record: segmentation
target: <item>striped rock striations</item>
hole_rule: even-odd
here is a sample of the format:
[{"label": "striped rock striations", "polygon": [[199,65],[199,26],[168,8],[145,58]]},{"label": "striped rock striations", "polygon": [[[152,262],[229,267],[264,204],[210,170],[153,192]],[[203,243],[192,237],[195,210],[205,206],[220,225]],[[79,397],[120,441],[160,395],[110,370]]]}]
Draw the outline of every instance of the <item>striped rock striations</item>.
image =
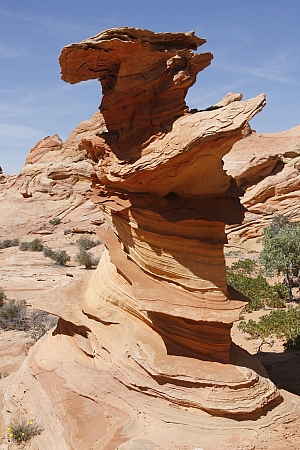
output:
[{"label": "striped rock striations", "polygon": [[300,125],[289,130],[278,133],[260,134],[253,131],[246,137],[235,144],[232,150],[224,159],[227,172],[234,177],[237,183],[246,192],[241,202],[248,209],[242,225],[228,227],[229,242],[234,245],[239,245],[252,248],[257,246],[257,238],[261,236],[263,227],[269,225],[275,214],[284,215],[294,222],[300,222],[299,196],[300,192]]},{"label": "striped rock striations", "polygon": [[72,228],[90,229],[92,219],[101,223],[101,215],[90,199],[92,194],[90,187],[93,174],[93,168],[87,156],[87,152],[80,142],[83,138],[97,133],[103,124],[103,116],[98,112],[89,120],[83,121],[72,131],[66,141],[62,141],[58,135],[48,136],[36,144],[29,153],[20,174],[4,178],[2,182],[0,177],[0,236],[13,235],[20,237],[27,233],[51,233],[51,225],[49,228],[49,220],[55,217],[59,218],[61,222]]},{"label": "striped rock striations", "polygon": [[[132,359],[151,375],[160,394],[171,400],[165,385],[180,384],[187,376],[194,387],[204,385],[214,391],[206,400],[202,399],[201,388],[195,390],[193,404],[213,414],[243,417],[261,413],[269,403],[280,400],[280,395],[271,383],[261,380],[249,370],[241,376],[241,372],[230,364],[237,358],[231,344],[230,330],[245,305],[245,299],[227,286],[223,247],[226,240],[224,225],[242,221],[244,212],[238,197],[242,193],[223,169],[222,158],[240,138],[249,120],[266,104],[264,95],[241,103],[241,95],[230,94],[225,101],[207,111],[189,114],[184,99],[188,89],[195,81],[197,73],[209,65],[212,58],[210,53],[197,54],[193,51],[206,41],[198,38],[192,33],[153,33],[148,31],[124,28],[109,30],[78,44],[72,44],[64,48],[60,56],[62,79],[71,84],[96,77],[101,82],[103,97],[100,107],[105,123],[100,133],[82,141],[93,162],[97,180],[94,184],[94,202],[99,204],[111,228],[99,234],[108,248],[92,281],[102,289],[91,289],[84,310],[89,316],[99,317],[100,308],[107,323],[120,323],[134,316],[149,327],[149,338],[145,336],[143,345],[138,345],[139,338],[133,334],[129,351]],[[247,398],[239,402],[234,396],[240,397],[240,389],[245,389],[245,382],[256,390],[261,383],[266,385],[250,407]],[[232,396],[229,401],[224,401],[225,386],[233,383]],[[225,364],[221,373],[210,372],[216,362]],[[132,388],[134,384],[124,370],[122,382]],[[158,354],[151,348],[158,339],[161,347]],[[187,402],[191,391],[187,389],[185,393]],[[198,369],[204,379],[200,381]],[[158,389],[157,383],[165,387]]]},{"label": "striped rock striations", "polygon": [[219,448],[253,441],[259,429],[281,420],[292,421],[298,410],[293,395],[278,391],[256,359],[232,343],[230,333],[233,322],[237,320],[247,300],[227,285],[223,247],[226,242],[225,226],[243,221],[244,210],[239,201],[240,190],[232,178],[223,169],[222,158],[242,136],[247,123],[266,104],[264,95],[242,102],[240,94],[229,94],[218,104],[205,111],[190,114],[184,100],[187,90],[195,81],[197,73],[209,65],[212,58],[210,53],[198,54],[194,52],[204,41],[190,33],[154,33],[144,30],[123,28],[108,30],[78,44],[71,44],[63,49],[60,58],[63,80],[73,83],[92,78],[101,80],[103,95],[100,110],[104,120],[97,133],[82,139],[82,146],[87,150],[95,172],[93,201],[98,204],[110,225],[109,229],[98,233],[106,247],[97,270],[89,275],[81,287],[75,284],[38,299],[36,306],[59,316],[58,327],[34,347],[5,392],[3,403],[7,416],[20,405],[33,416],[41,414],[45,433],[35,438],[39,447],[67,449],[170,449]]}]

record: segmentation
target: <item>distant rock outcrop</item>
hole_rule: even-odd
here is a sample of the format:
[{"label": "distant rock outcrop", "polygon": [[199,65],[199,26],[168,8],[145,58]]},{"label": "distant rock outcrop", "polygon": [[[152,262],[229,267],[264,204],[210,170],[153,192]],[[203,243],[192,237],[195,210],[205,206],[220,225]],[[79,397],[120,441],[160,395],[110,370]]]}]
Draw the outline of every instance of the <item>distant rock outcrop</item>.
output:
[{"label": "distant rock outcrop", "polygon": [[[258,361],[231,341],[230,330],[248,300],[227,285],[223,246],[226,241],[225,226],[242,222],[245,210],[238,199],[242,192],[232,176],[224,171],[222,158],[230,151],[233,145],[249,132],[248,121],[265,106],[265,95],[242,102],[240,94],[231,94],[209,110],[189,114],[184,99],[188,89],[195,81],[197,73],[209,65],[213,55],[195,53],[196,48],[206,41],[188,33],[157,33],[131,28],[109,30],[82,42],[64,47],[60,57],[63,80],[73,83],[92,78],[101,80],[103,94],[96,132],[81,136],[78,151],[87,152],[93,165],[93,201],[100,207],[111,228],[98,233],[106,247],[98,267],[83,283],[73,283],[36,300],[35,306],[59,316],[58,326],[34,346],[18,371],[6,383],[2,398],[4,422],[9,423],[14,415],[38,417],[44,432],[33,440],[37,448],[74,449],[206,449],[229,448],[231,444],[247,446],[262,429],[293,421],[299,416],[299,403],[293,395],[277,390]],[[66,168],[61,171],[50,165],[47,179],[62,179],[76,162],[71,155]],[[55,136],[48,143],[55,152],[61,144]],[[29,159],[38,164],[34,149]],[[36,183],[42,187],[45,183],[36,177]],[[25,190],[29,194],[32,177]],[[49,157],[41,151],[41,159]],[[36,187],[33,195],[41,195]]]},{"label": "distant rock outcrop", "polygon": [[25,164],[19,175],[4,178],[0,187],[0,235],[13,234],[17,236],[21,234],[40,232],[50,233],[49,220],[56,216],[63,222],[65,227],[78,227],[90,229],[92,220],[99,224],[103,220],[101,214],[90,200],[92,193],[90,186],[94,171],[84,148],[81,143],[82,139],[96,134],[103,124],[103,117],[97,112],[91,119],[80,123],[72,132],[64,143],[58,135],[49,136],[37,143],[27,156]]},{"label": "distant rock outcrop", "polygon": [[238,186],[246,191],[242,199],[242,203],[247,209],[246,215],[242,225],[228,227],[228,236],[230,244],[251,247],[262,233],[262,229],[270,223],[274,215],[285,215],[295,222],[300,222],[300,208],[299,204],[300,190],[300,125],[290,130],[278,133],[266,134],[260,134],[253,132],[249,135],[235,144],[232,150],[224,158],[226,172],[235,179]]}]

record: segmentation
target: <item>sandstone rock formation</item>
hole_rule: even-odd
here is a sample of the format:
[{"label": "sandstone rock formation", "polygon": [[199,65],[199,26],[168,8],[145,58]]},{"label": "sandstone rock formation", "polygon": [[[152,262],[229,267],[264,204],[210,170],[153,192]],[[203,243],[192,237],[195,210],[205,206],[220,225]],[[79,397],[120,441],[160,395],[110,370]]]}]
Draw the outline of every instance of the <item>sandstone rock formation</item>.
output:
[{"label": "sandstone rock formation", "polygon": [[98,234],[107,246],[97,270],[88,276],[83,284],[74,283],[36,300],[35,306],[60,317],[57,328],[34,346],[18,372],[5,381],[3,400],[4,424],[15,415],[36,417],[45,431],[33,441],[34,448],[77,449],[168,449],[223,448],[255,441],[260,429],[284,422],[293,422],[299,413],[299,403],[293,395],[278,391],[256,359],[231,342],[230,330],[233,322],[237,320],[247,300],[227,285],[223,247],[226,241],[225,226],[243,221],[244,210],[239,200],[242,191],[224,170],[222,159],[243,136],[250,120],[266,104],[264,95],[242,102],[240,95],[232,94],[210,109],[190,115],[184,101],[188,87],[194,83],[198,72],[209,65],[212,55],[193,52],[205,41],[189,33],[154,33],[144,30],[124,28],[109,30],[82,42],[65,47],[60,57],[63,80],[73,83],[97,77],[102,84],[101,125],[95,135],[82,137],[81,144],[87,151],[95,170],[93,201],[99,205],[111,228]]},{"label": "sandstone rock formation", "polygon": [[253,132],[235,144],[231,152],[224,157],[226,172],[234,177],[238,185],[246,191],[242,199],[242,203],[247,209],[246,215],[242,225],[228,227],[228,235],[230,244],[246,247],[255,246],[256,239],[261,235],[263,227],[268,225],[275,214],[288,216],[294,222],[300,222],[299,196],[300,192],[300,125],[290,130],[271,134],[260,134]]},{"label": "sandstone rock formation", "polygon": [[49,220],[55,217],[61,218],[64,228],[76,228],[80,225],[81,229],[91,230],[91,220],[100,223],[103,219],[101,214],[90,200],[92,193],[90,187],[93,170],[90,162],[87,158],[87,153],[81,144],[82,137],[93,136],[103,124],[103,117],[97,112],[92,118],[79,124],[71,133],[66,142],[62,142],[58,135],[49,136],[37,143],[27,156],[25,164],[20,174],[4,178],[0,184],[0,236],[2,237],[8,234],[16,237],[28,233],[50,233],[52,228],[49,224]]}]

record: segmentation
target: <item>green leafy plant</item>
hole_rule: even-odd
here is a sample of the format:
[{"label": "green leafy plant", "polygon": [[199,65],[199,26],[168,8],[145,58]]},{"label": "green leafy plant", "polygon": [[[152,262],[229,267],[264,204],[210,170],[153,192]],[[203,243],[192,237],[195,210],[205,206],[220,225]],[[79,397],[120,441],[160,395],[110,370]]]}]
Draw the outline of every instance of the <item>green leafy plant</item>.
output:
[{"label": "green leafy plant", "polygon": [[19,444],[23,442],[27,442],[33,437],[40,434],[42,431],[41,427],[40,427],[36,424],[35,424],[33,419],[29,419],[29,421],[13,422],[12,423],[8,425],[7,429],[8,433],[8,438],[15,442]]},{"label": "green leafy plant", "polygon": [[245,310],[249,312],[267,307],[274,308],[284,308],[285,304],[284,300],[288,294],[286,287],[283,285],[276,284],[275,286],[271,286],[261,274],[256,275],[253,277],[249,276],[248,272],[254,270],[254,266],[250,263],[238,262],[232,265],[231,268],[227,268],[227,283],[246,296],[249,297],[250,301]]},{"label": "green leafy plant", "polygon": [[265,268],[267,275],[271,276],[275,273],[284,275],[287,288],[289,293],[290,301],[293,301],[293,296],[291,287],[292,283],[292,277],[293,273],[298,274],[300,269],[300,226],[289,222],[284,216],[276,216],[273,220],[270,226],[265,228],[262,240],[263,246],[263,250],[260,256],[260,262]]},{"label": "green leafy plant", "polygon": [[19,245],[19,240],[17,239],[5,239],[4,241],[0,241],[0,249],[3,249]]},{"label": "green leafy plant", "polygon": [[54,218],[49,220],[49,222],[50,224],[55,226],[61,223],[61,219],[57,217]]},{"label": "green leafy plant", "polygon": [[285,340],[284,346],[287,348],[295,348],[300,349],[300,306],[294,307],[290,306],[285,310],[280,309],[272,311],[268,314],[260,318],[258,323],[251,319],[247,322],[243,320],[239,323],[238,328],[243,332],[248,334],[253,338],[260,338],[264,339],[268,337],[274,337]]},{"label": "green leafy plant", "polygon": [[55,251],[52,250],[52,249],[45,247],[43,251],[44,256],[48,257],[54,261],[57,264],[61,266],[65,266],[68,261],[70,261],[71,257],[67,254],[65,250]]},{"label": "green leafy plant", "polygon": [[22,251],[33,251],[38,252],[43,251],[44,245],[43,247],[43,243],[38,239],[35,239],[29,242],[23,242],[19,245],[19,249]]},{"label": "green leafy plant", "polygon": [[231,268],[232,271],[236,273],[240,273],[249,275],[255,273],[253,272],[257,272],[258,267],[256,262],[249,258],[245,258],[247,259],[241,259],[236,262],[232,263]]},{"label": "green leafy plant", "polygon": [[84,265],[86,269],[90,269],[91,268],[99,263],[99,258],[96,258],[87,251],[82,248],[80,248],[78,254],[76,255],[76,259],[79,263],[80,265]]}]

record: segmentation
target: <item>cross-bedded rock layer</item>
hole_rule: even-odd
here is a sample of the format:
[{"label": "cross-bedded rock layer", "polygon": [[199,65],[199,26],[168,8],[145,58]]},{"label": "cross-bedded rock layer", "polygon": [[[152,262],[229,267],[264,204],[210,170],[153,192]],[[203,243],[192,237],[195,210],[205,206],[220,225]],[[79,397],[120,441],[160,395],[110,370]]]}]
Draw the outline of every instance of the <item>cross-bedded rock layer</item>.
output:
[{"label": "cross-bedded rock layer", "polygon": [[292,421],[298,407],[292,396],[278,391],[257,361],[231,342],[230,331],[233,321],[237,320],[247,300],[227,286],[223,246],[226,241],[225,226],[243,221],[244,210],[239,201],[240,190],[234,181],[223,169],[222,158],[242,136],[249,120],[266,104],[264,95],[242,102],[239,94],[229,94],[218,104],[205,111],[189,114],[184,99],[188,87],[194,83],[197,73],[209,64],[212,55],[193,52],[205,41],[189,33],[154,33],[139,29],[124,28],[106,31],[79,44],[72,44],[63,49],[60,59],[63,80],[73,83],[91,78],[101,79],[103,95],[98,133],[82,138],[82,145],[88,152],[97,177],[94,181],[94,202],[98,203],[111,228],[98,234],[107,247],[96,270],[81,287],[76,284],[37,301],[36,306],[60,317],[57,329],[36,345],[6,390],[3,401],[8,418],[19,408],[18,403],[32,416],[42,414],[44,433],[35,439],[40,448],[46,448],[50,441],[57,448],[129,449],[133,448],[166,449],[218,448],[230,443],[234,433],[235,443],[250,442],[257,432],[282,418]]},{"label": "cross-bedded rock layer", "polygon": [[[224,225],[243,221],[243,210],[237,196],[241,193],[231,178],[223,169],[222,158],[240,138],[248,122],[265,104],[265,95],[240,103],[240,96],[231,95],[223,102],[207,111],[189,114],[184,100],[188,87],[194,83],[197,73],[208,65],[212,57],[210,53],[198,54],[193,51],[205,41],[190,34],[151,33],[147,31],[126,28],[118,30],[110,30],[80,43],[64,47],[60,57],[63,80],[74,83],[91,78],[98,78],[102,84],[103,98],[100,106],[106,125],[100,133],[82,141],[92,159],[97,177],[94,201],[99,204],[111,227],[110,231],[101,234],[101,239],[106,243],[108,250],[107,256],[102,258],[98,271],[99,283],[103,288],[98,299],[93,304],[105,302],[106,309],[113,305],[112,316],[118,315],[118,309],[139,317],[164,341],[166,355],[178,355],[177,361],[191,357],[193,367],[196,361],[231,363],[231,326],[245,305],[245,299],[227,287],[223,245],[226,241]],[[153,373],[153,378],[171,381],[172,377],[160,370],[147,368],[146,359],[143,368]],[[219,407],[212,407],[211,412],[222,415],[234,415],[232,407],[228,404]],[[269,382],[269,398],[263,401],[264,406],[272,400],[279,401],[280,396]],[[203,369],[211,384],[215,384],[208,368]],[[252,412],[247,404],[246,416],[260,409],[257,404]],[[236,391],[245,383],[244,379],[236,382]],[[204,409],[209,409],[208,405],[197,403]],[[115,271],[119,274],[117,279],[112,275]]]},{"label": "cross-bedded rock layer", "polygon": [[275,214],[288,216],[293,222],[300,222],[299,196],[300,192],[300,125],[290,130],[271,134],[260,134],[253,132],[243,139],[235,144],[231,152],[225,156],[225,167],[229,174],[234,177],[238,185],[243,188],[246,192],[242,200],[243,205],[248,209],[242,225],[228,227],[229,243],[243,247],[253,248],[257,247],[257,239],[261,236],[263,228],[269,225]]},{"label": "cross-bedded rock layer", "polygon": [[197,73],[209,65],[213,57],[211,53],[198,54],[192,51],[207,41],[197,37],[192,33],[156,33],[146,30],[139,30],[127,28],[120,28],[105,31],[78,44],[71,44],[63,49],[59,59],[62,69],[62,79],[71,83],[92,79],[99,79],[101,83],[103,98],[100,106],[100,110],[104,117],[107,129],[103,130],[102,137],[107,143],[109,149],[113,148],[114,152],[124,158],[131,158],[135,146],[147,143],[148,139],[170,130],[173,122],[187,110],[184,98],[189,87],[195,83]]}]

